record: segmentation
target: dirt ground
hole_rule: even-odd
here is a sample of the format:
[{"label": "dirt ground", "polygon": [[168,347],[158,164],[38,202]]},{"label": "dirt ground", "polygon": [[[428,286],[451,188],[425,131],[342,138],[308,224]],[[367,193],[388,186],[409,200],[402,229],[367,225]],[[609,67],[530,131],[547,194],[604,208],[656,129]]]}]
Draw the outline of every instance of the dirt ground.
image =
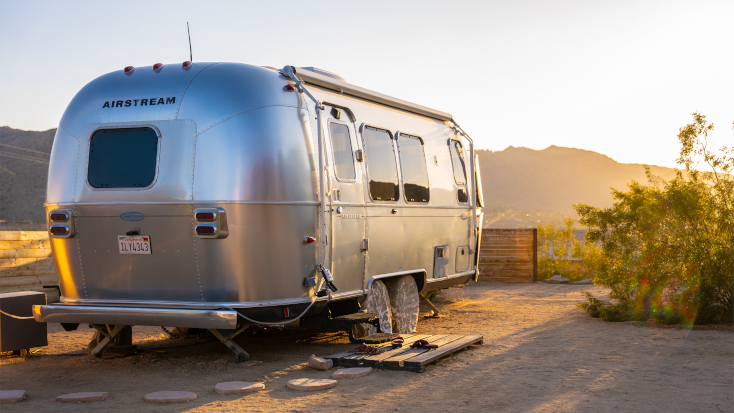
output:
[{"label": "dirt ground", "polygon": [[[643,323],[610,323],[591,318],[573,305],[582,300],[582,290],[604,295],[603,289],[592,285],[506,284],[481,282],[441,292],[435,302],[449,317],[438,319],[420,319],[418,333],[484,334],[484,344],[472,347],[430,366],[425,373],[377,370],[367,377],[340,380],[336,388],[315,392],[300,392],[286,388],[286,381],[298,378],[329,378],[334,371],[314,371],[305,365],[310,354],[325,356],[353,348],[343,333],[329,333],[296,329],[235,339],[260,364],[234,362],[233,354],[219,342],[202,339],[169,339],[159,328],[134,327],[134,342],[139,345],[138,355],[122,359],[88,359],[84,349],[93,332],[86,328],[66,333],[57,325],[49,325],[49,344],[39,355],[27,357],[3,357],[0,361],[0,386],[3,390],[26,389],[29,398],[21,402],[0,405],[1,412],[91,411],[146,412],[311,412],[340,411],[563,412],[734,412],[734,335],[730,328],[697,329],[663,328]],[[267,390],[243,395],[221,395],[212,391],[216,383],[234,380],[264,382]],[[197,400],[178,404],[151,404],[143,401],[144,394],[161,390],[195,391]],[[84,404],[55,402],[55,396],[78,391],[106,391],[111,394],[106,401]]]}]

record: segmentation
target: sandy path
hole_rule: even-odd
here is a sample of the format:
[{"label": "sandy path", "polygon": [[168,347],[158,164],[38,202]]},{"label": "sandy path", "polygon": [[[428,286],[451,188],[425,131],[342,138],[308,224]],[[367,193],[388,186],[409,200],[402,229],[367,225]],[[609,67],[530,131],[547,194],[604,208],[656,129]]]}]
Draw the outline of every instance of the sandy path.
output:
[{"label": "sandy path", "polygon": [[[57,325],[50,325],[49,345],[40,356],[0,360],[0,388],[28,390],[29,398],[23,402],[3,405],[1,411],[94,411],[111,409],[117,412],[155,411],[159,412],[268,411],[288,412],[341,411],[561,412],[565,411],[618,412],[734,412],[734,334],[730,331],[659,328],[633,323],[607,323],[589,317],[574,307],[584,290],[603,293],[597,286],[479,283],[441,293],[435,303],[451,316],[441,319],[424,319],[419,322],[419,333],[485,334],[485,345],[470,348],[429,368],[425,373],[378,370],[361,379],[341,380],[336,388],[310,394],[285,388],[286,381],[300,377],[328,378],[333,371],[321,372],[304,367],[309,354],[326,355],[352,348],[342,333],[324,333],[299,330],[271,336],[236,339],[260,364],[248,367],[247,363],[236,364],[229,350],[219,343],[166,339],[159,328],[134,328],[134,341],[145,349],[195,344],[161,353],[145,351],[127,359],[89,360],[82,351],[91,334],[91,329],[63,333]],[[160,390],[183,390],[197,392],[198,400],[169,406],[143,403],[143,394]],[[215,383],[234,380],[266,382],[266,391],[243,395],[220,395],[213,392]],[[110,391],[106,402],[79,405],[54,402],[54,396],[77,391]]]}]

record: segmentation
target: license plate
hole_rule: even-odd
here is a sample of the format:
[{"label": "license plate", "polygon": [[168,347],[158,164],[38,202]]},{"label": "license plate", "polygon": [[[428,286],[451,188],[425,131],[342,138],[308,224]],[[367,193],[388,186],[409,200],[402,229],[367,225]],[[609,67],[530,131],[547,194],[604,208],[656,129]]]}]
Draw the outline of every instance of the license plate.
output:
[{"label": "license plate", "polygon": [[151,255],[150,236],[128,236],[118,235],[118,245],[120,254],[142,254]]}]

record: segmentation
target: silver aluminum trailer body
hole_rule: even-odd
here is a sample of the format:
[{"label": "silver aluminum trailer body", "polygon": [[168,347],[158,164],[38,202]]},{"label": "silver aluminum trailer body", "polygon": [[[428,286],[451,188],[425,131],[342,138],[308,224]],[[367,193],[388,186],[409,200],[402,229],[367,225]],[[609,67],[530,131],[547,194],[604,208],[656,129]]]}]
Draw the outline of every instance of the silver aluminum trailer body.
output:
[{"label": "silver aluminum trailer body", "polygon": [[[235,63],[195,63],[185,69],[178,65],[135,68],[131,73],[111,72],[90,82],[73,98],[59,124],[50,160],[46,210],[54,258],[59,275],[61,304],[34,309],[38,321],[73,323],[168,325],[229,330],[253,321],[286,322],[306,312],[319,312],[327,302],[365,299],[374,280],[412,274],[423,293],[469,281],[476,273],[477,205],[472,142],[452,123],[450,115],[353,86],[336,78],[299,68],[296,72],[323,107],[321,118],[323,135],[326,239],[321,239],[319,228],[319,187],[318,124],[315,104],[298,91],[288,91],[292,81],[274,69]],[[140,130],[153,135],[149,150],[154,151],[150,182],[123,187],[98,182],[125,178],[91,175],[97,164],[101,133],[114,133]],[[367,134],[390,136],[394,160],[384,159],[380,165],[394,165],[399,196],[377,196],[370,183],[385,171],[368,169],[372,149]],[[422,145],[429,190],[426,202],[406,197],[406,158],[401,158],[401,140]],[[145,236],[150,254],[121,254],[120,236]],[[317,296],[324,283],[317,267],[321,262],[332,272],[338,292]],[[197,220],[197,211],[212,212],[212,222]],[[197,233],[197,226],[213,226],[212,233]],[[136,169],[137,152],[133,149],[129,168]],[[454,176],[464,167],[464,182]]]}]

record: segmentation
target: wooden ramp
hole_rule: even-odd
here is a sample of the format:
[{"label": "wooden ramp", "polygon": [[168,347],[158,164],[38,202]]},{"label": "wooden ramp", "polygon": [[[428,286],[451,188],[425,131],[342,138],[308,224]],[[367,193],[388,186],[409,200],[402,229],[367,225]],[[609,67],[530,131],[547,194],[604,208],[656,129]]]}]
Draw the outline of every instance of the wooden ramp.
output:
[{"label": "wooden ramp", "polygon": [[[384,352],[376,355],[359,355],[349,351],[338,353],[324,358],[333,360],[335,366],[360,366],[384,369],[403,370],[418,372],[424,371],[425,366],[442,358],[453,354],[471,345],[483,343],[483,335],[455,335],[403,334],[404,342],[403,347],[393,348],[390,343],[373,345],[384,350]],[[438,345],[439,347],[434,349],[416,348],[411,348],[410,344],[421,339],[425,340],[430,344]]]}]

